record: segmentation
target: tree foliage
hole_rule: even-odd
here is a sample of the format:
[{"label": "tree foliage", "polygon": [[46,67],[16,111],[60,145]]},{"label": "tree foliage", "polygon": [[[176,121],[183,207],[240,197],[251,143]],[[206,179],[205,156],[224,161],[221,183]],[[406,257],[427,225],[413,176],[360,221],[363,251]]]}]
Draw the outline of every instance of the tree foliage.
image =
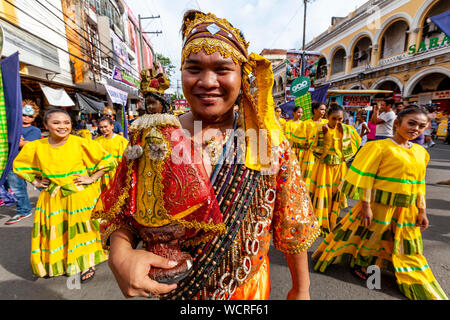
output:
[{"label": "tree foliage", "polygon": [[157,54],[157,58],[160,62],[162,66],[167,73],[169,77],[169,78],[173,75],[175,68],[170,59],[171,58],[166,57],[161,54]]}]

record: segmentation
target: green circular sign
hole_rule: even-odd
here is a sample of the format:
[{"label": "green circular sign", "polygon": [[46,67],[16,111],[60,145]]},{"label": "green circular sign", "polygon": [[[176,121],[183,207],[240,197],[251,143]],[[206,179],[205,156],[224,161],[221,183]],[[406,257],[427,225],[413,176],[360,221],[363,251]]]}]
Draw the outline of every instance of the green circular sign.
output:
[{"label": "green circular sign", "polygon": [[292,83],[290,89],[291,95],[295,96],[296,97],[300,97],[308,93],[311,83],[309,77],[297,77]]}]

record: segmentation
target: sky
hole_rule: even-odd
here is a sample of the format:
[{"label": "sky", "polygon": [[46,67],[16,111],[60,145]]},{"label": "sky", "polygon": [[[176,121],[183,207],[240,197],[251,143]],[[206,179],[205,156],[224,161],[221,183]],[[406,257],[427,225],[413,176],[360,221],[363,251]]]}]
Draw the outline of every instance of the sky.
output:
[{"label": "sky", "polygon": [[[177,92],[177,84],[181,87],[181,75],[179,71],[181,55],[181,37],[180,30],[182,18],[185,11],[189,9],[199,9],[204,12],[211,12],[221,18],[225,18],[244,33],[246,40],[250,42],[249,52],[261,53],[264,48],[277,49],[298,49],[302,48],[304,4],[302,0],[125,0],[126,4],[130,7],[136,17],[160,16],[159,19],[142,20],[143,31],[160,31],[164,32],[158,35],[148,34],[156,53],[160,53],[169,58],[176,67],[175,73],[171,78],[171,87]],[[347,0],[343,1],[331,0],[314,0],[307,4],[306,33],[306,43],[329,28],[333,16],[342,17],[346,16],[360,6],[367,2],[367,0]]]}]

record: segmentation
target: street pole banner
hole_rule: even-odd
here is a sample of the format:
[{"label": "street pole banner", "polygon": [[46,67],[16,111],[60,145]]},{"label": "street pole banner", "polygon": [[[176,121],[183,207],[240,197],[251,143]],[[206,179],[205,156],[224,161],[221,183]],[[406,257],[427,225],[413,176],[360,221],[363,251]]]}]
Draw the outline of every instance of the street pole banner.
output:
[{"label": "street pole banner", "polygon": [[306,93],[306,94],[300,97],[295,98],[295,105],[301,107],[303,110],[303,115],[301,119],[301,121],[306,121],[304,120],[312,119],[313,115],[312,112],[312,102],[311,95],[310,93]]},{"label": "street pole banner", "polygon": [[22,128],[22,102],[21,83],[19,71],[19,53],[17,52],[4,59],[0,62],[0,66],[2,74],[3,88],[5,102],[7,122],[8,134],[9,153],[7,162],[3,172],[0,178],[0,185],[2,185],[5,181],[7,173],[12,169],[13,160],[15,159],[19,151],[19,144]]},{"label": "street pole banner", "polygon": [[295,97],[300,97],[304,95],[309,91],[311,84],[310,79],[307,77],[297,77],[292,83],[290,89],[291,94]]}]

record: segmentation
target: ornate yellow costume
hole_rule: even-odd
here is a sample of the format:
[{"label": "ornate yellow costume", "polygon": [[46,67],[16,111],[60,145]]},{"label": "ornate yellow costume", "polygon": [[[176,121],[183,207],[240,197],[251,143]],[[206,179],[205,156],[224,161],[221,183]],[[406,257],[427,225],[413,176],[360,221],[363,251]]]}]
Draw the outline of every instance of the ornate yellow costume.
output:
[{"label": "ornate yellow costume", "polygon": [[22,178],[31,182],[38,176],[48,178],[51,182],[50,186],[41,192],[36,206],[31,245],[31,264],[33,273],[39,277],[50,276],[56,276],[64,274],[73,275],[104,261],[106,257],[102,249],[98,222],[91,220],[91,213],[99,197],[100,191],[97,183],[81,186],[73,184],[74,174],[80,174],[85,175],[94,173],[99,170],[110,171],[116,166],[116,161],[97,142],[79,137],[70,135],[66,143],[58,147],[51,146],[48,142],[48,138],[34,141],[25,145],[15,160],[13,167],[15,173]]},{"label": "ornate yellow costume", "polygon": [[304,129],[305,130],[304,122],[299,120],[299,121],[290,120],[285,123],[284,130],[285,134],[290,143],[291,147],[296,155],[298,160],[303,158],[304,146],[306,140],[305,135]]},{"label": "ornate yellow costume", "polygon": [[[401,292],[410,299],[448,299],[433,275],[423,253],[423,247],[420,229],[416,224],[418,215],[418,208],[425,208],[425,182],[426,166],[429,160],[429,155],[423,147],[413,143],[410,150],[400,146],[390,139],[386,139],[366,143],[360,150],[348,172],[343,183],[339,188],[343,194],[359,201],[322,243],[313,256],[317,261],[315,269],[323,272],[332,263],[349,262],[351,266],[358,265],[364,267],[374,265],[394,271]],[[361,222],[359,215],[362,209],[362,201],[370,202],[373,215],[372,222],[367,229]]]},{"label": "ornate yellow costume", "polygon": [[[109,154],[111,154],[114,159],[119,163],[122,161],[123,153],[128,144],[128,140],[125,138],[117,134],[113,134],[115,135],[109,139],[103,136],[99,136],[96,140],[100,145],[102,145]],[[103,190],[110,182],[114,177],[116,169],[114,169],[103,175],[101,179],[101,189]]]},{"label": "ornate yellow costume", "polygon": [[308,146],[306,150],[303,151],[302,156],[299,160],[300,165],[302,170],[303,180],[308,190],[310,190],[310,182],[312,170],[314,166],[315,161],[315,157],[311,148],[312,145],[318,132],[318,129],[329,121],[326,119],[322,119],[321,118],[319,122],[315,122],[312,118],[304,121],[302,126],[299,131],[294,132],[294,135],[298,137]]},{"label": "ornate yellow costume", "polygon": [[324,135],[322,127],[318,127],[315,140],[311,147],[316,160],[311,175],[310,194],[316,216],[322,229],[322,233],[326,235],[333,229],[336,224],[337,217],[339,216],[341,207],[345,206],[345,201],[339,197],[338,187],[343,180],[347,171],[347,162],[355,155],[360,146],[361,138],[353,127],[348,125],[342,124],[342,129],[337,124],[335,128],[328,128],[328,132]]}]

